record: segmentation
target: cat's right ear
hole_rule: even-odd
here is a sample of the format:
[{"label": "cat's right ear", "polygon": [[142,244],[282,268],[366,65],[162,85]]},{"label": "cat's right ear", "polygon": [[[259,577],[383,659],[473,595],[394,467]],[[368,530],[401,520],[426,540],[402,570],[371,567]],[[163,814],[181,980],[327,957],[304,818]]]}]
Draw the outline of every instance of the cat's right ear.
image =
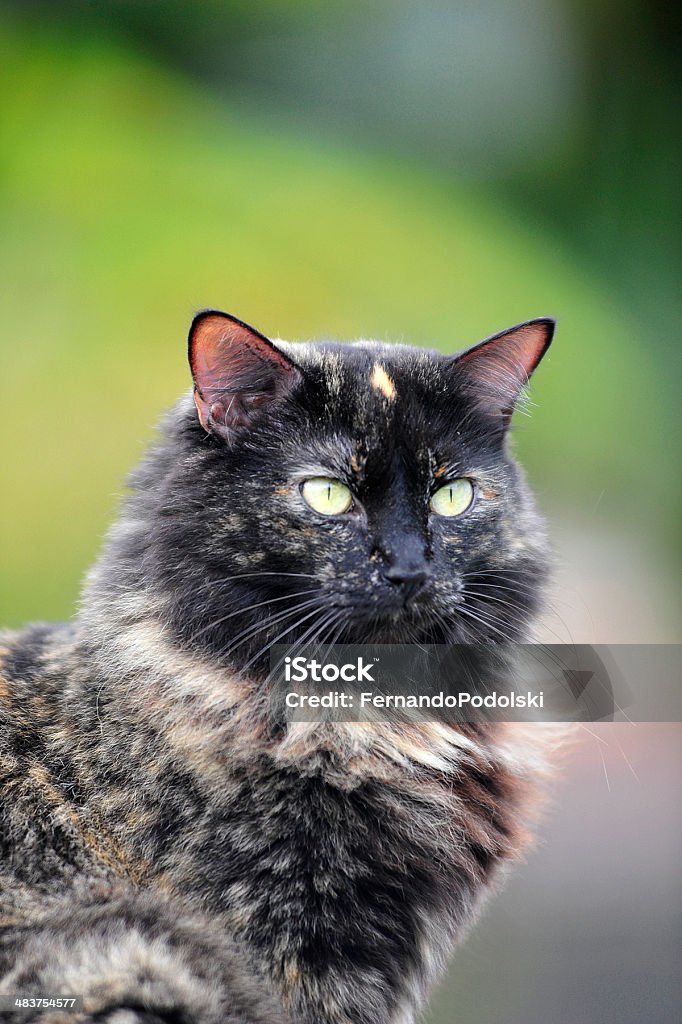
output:
[{"label": "cat's right ear", "polygon": [[190,327],[188,352],[194,385],[194,399],[200,421],[205,430],[229,441],[241,430],[249,427],[271,404],[291,390],[301,379],[301,372],[275,345],[259,332],[235,317],[220,311],[208,310],[196,315]]}]

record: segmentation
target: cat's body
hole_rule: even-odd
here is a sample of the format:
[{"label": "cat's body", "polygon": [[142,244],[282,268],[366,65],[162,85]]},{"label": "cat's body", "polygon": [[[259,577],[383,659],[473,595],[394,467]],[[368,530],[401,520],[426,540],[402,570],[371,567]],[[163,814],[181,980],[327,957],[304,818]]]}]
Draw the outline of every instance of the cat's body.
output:
[{"label": "cat's body", "polygon": [[[455,728],[442,725],[278,724],[267,701],[267,647],[278,640],[485,642],[525,639],[545,572],[545,541],[522,477],[505,449],[504,434],[513,402],[552,336],[548,321],[524,325],[455,360],[393,346],[273,346],[237,321],[210,314],[196,320],[191,338],[196,403],[183,399],[167,422],[163,442],[136,473],[132,497],[87,585],[81,613],[72,627],[36,627],[4,638],[0,659],[0,993],[49,990],[85,996],[87,1019],[118,1021],[116,1007],[129,1008],[125,1021],[277,1021],[282,1013],[308,1024],[409,1024],[500,866],[520,852],[542,766],[543,734],[537,728],[500,724]],[[474,480],[477,498],[460,515],[434,515],[428,496],[452,478]],[[354,500],[344,511],[322,515],[305,503],[305,480],[340,481]]]}]

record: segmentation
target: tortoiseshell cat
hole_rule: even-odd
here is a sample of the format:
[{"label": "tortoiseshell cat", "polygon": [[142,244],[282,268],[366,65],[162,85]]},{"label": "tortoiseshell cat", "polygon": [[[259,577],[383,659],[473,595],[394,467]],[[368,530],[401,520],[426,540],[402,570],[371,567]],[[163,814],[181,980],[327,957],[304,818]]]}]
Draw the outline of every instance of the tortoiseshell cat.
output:
[{"label": "tortoiseshell cat", "polygon": [[232,316],[210,310],[195,317],[189,336],[194,389],[167,417],[160,440],[134,474],[131,494],[87,583],[79,616],[71,625],[35,625],[3,637],[0,671],[0,992],[83,995],[85,1011],[63,1019],[111,1022],[305,1022],[309,1024],[410,1024],[501,865],[520,852],[542,761],[543,729],[491,723],[476,726],[300,724],[281,730],[270,718],[264,692],[269,645],[297,640],[485,643],[526,638],[546,574],[546,541],[529,492],[506,444],[512,408],[553,337],[552,320],[530,320],[455,356],[372,342],[291,344],[271,341]]}]

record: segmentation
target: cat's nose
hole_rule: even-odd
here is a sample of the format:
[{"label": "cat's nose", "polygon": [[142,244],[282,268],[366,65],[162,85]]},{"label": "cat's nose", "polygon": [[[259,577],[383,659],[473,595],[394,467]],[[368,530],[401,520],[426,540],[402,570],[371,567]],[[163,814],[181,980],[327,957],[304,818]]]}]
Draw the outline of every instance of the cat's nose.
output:
[{"label": "cat's nose", "polygon": [[399,590],[406,603],[417,595],[423,588],[430,577],[431,573],[427,565],[423,564],[417,565],[408,565],[397,563],[388,567],[384,573],[385,578]]},{"label": "cat's nose", "polygon": [[377,548],[383,560],[382,574],[385,581],[390,584],[393,591],[406,604],[421,592],[431,575],[430,554],[426,539],[418,529],[409,530],[404,528],[386,532]]}]

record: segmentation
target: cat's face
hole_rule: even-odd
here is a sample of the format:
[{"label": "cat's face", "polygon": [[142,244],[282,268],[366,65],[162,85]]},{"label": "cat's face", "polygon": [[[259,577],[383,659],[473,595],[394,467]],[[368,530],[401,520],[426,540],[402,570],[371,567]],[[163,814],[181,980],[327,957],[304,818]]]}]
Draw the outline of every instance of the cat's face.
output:
[{"label": "cat's face", "polygon": [[190,358],[194,376],[196,413],[185,413],[178,435],[180,450],[168,464],[151,533],[152,562],[164,588],[172,595],[173,620],[183,639],[241,665],[263,654],[268,644],[295,640],[404,642],[520,639],[536,606],[545,563],[543,534],[522,476],[506,449],[506,432],[514,401],[551,340],[552,321],[535,321],[490,340],[456,359],[413,348],[372,343],[275,345],[234,319],[212,312],[196,318],[190,337]]}]

